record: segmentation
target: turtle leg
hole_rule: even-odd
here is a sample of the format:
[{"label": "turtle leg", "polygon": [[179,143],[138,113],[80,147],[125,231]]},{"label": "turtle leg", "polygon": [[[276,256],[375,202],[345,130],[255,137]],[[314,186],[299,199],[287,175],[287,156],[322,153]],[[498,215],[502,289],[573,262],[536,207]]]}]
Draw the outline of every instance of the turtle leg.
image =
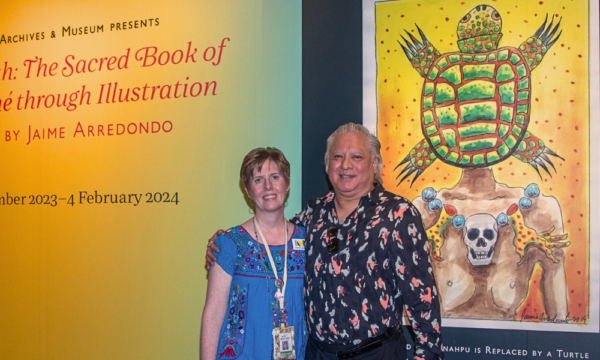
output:
[{"label": "turtle leg", "polygon": [[546,19],[542,25],[533,36],[524,41],[519,47],[519,48],[531,70],[537,67],[552,46],[558,39],[562,33],[562,30],[555,38],[554,36],[558,30],[562,17],[553,28],[554,15],[550,24],[546,27],[548,16],[546,14]]},{"label": "turtle leg", "polygon": [[398,185],[413,173],[416,173],[411,182],[411,187],[416,180],[437,158],[434,153],[430,150],[429,145],[425,139],[423,139],[416,145],[402,161],[398,164],[394,170],[398,169],[401,165],[406,164],[396,178],[397,179],[404,174]]},{"label": "turtle leg", "polygon": [[422,77],[426,77],[433,61],[441,55],[436,48],[430,43],[420,28],[415,23],[421,38],[421,42],[409,32],[405,30],[411,40],[408,40],[401,35],[402,38],[406,44],[406,48],[398,39],[398,42],[412,65]]},{"label": "turtle leg", "polygon": [[537,172],[541,179],[542,176],[539,169],[540,167],[544,170],[552,177],[547,165],[551,165],[556,173],[556,169],[549,156],[549,155],[557,157],[564,161],[564,159],[546,146],[542,140],[527,131],[524,137],[518,145],[513,154],[513,156],[523,162],[531,165]]}]

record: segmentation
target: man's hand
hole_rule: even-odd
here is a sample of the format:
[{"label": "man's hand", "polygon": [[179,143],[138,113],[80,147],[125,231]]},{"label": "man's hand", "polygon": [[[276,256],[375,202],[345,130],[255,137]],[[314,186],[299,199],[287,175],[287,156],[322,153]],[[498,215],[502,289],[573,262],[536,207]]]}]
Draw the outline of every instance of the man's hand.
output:
[{"label": "man's hand", "polygon": [[205,257],[209,267],[215,264],[216,262],[216,257],[213,253],[213,251],[220,252],[219,248],[214,244],[214,242],[218,236],[219,236],[224,233],[224,231],[220,229],[209,239],[207,246],[206,256]]}]

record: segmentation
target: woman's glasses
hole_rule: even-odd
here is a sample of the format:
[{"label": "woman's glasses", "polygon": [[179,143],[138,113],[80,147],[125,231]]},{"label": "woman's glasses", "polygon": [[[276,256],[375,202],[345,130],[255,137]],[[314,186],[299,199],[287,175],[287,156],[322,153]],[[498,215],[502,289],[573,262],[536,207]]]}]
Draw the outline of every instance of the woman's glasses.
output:
[{"label": "woman's glasses", "polygon": [[328,229],[327,230],[327,234],[328,238],[327,247],[330,254],[331,254],[338,251],[339,246],[339,242],[337,238],[338,230],[339,229],[335,226]]}]

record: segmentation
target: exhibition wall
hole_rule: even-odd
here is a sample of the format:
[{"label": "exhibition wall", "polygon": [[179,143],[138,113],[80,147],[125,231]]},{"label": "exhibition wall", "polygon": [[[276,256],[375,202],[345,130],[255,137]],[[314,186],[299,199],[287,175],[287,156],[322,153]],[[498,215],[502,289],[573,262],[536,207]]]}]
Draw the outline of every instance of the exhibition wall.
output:
[{"label": "exhibition wall", "polygon": [[292,165],[292,180],[287,215],[292,216],[301,206],[301,1],[77,1],[32,1],[4,2],[0,19],[0,150],[2,155],[0,175],[0,359],[198,359],[200,321],[205,299],[207,276],[204,257],[207,240],[216,229],[238,225],[252,216],[239,181],[239,169],[244,155],[255,147],[274,146],[283,150]]}]

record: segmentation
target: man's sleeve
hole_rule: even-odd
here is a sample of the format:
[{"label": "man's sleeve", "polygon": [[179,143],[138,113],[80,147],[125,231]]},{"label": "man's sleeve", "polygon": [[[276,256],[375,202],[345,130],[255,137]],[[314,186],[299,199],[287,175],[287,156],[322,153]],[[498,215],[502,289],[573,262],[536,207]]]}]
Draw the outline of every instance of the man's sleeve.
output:
[{"label": "man's sleeve", "polygon": [[401,292],[401,296],[398,300],[398,305],[404,304],[412,327],[416,335],[415,344],[414,359],[425,360],[443,359],[441,328],[441,317],[438,293],[428,253],[429,245],[420,214],[416,208],[410,203],[401,203],[393,210],[394,228],[392,235],[392,253]]}]

